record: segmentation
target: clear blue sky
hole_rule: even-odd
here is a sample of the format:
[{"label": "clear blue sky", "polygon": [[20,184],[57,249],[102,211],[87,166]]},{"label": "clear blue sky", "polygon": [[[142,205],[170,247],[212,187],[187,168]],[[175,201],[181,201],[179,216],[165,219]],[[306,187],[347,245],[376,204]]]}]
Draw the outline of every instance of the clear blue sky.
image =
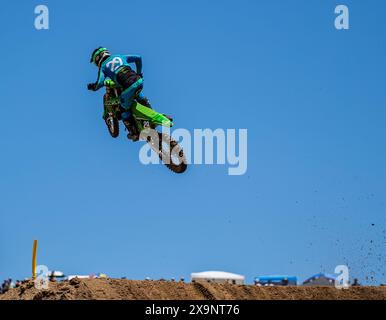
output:
[{"label": "clear blue sky", "polygon": [[[281,273],[297,275],[300,280],[320,271],[332,273],[336,265],[348,263],[352,276],[368,283],[385,282],[386,148],[386,89],[385,1],[316,0],[224,1],[149,1],[19,1],[3,2],[0,14],[2,77],[0,89],[2,119],[0,129],[0,279],[30,277],[32,240],[39,239],[38,263],[69,274],[86,274],[102,272],[114,277],[125,276],[132,279],[188,276],[191,272],[222,270],[246,275],[249,283],[256,275]],[[100,45],[107,46],[112,52],[141,54],[144,62],[145,91],[156,109],[174,116],[177,128],[248,128],[248,173],[243,176],[228,176],[225,166],[191,166],[185,175],[174,175],[162,166],[144,166],[137,160],[141,143],[134,144],[123,137],[111,139],[102,120],[102,92],[94,93],[86,91],[86,84],[96,79],[97,69],[88,63],[91,50]],[[342,2],[350,8],[350,31],[337,31],[334,27],[334,7]],[[34,7],[39,4],[49,5],[50,13],[50,31],[34,30]]]}]

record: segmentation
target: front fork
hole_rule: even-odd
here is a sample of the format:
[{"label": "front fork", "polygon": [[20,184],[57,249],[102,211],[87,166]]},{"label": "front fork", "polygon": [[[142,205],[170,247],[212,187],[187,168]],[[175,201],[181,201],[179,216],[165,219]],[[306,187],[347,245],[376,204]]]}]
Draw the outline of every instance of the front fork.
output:
[{"label": "front fork", "polygon": [[103,115],[103,119],[105,120],[109,117],[114,117],[120,120],[120,109],[119,92],[117,88],[110,88],[106,87],[106,92],[103,98],[104,108]]}]

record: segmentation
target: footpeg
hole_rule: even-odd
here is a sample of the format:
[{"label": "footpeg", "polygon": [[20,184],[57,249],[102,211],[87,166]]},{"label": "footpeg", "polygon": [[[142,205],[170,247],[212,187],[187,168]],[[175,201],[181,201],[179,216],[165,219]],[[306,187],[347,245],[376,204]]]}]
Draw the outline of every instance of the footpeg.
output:
[{"label": "footpeg", "polygon": [[138,135],[134,135],[129,133],[128,135],[127,133],[127,137],[128,139],[133,141],[134,142],[138,141],[139,140],[139,136]]}]

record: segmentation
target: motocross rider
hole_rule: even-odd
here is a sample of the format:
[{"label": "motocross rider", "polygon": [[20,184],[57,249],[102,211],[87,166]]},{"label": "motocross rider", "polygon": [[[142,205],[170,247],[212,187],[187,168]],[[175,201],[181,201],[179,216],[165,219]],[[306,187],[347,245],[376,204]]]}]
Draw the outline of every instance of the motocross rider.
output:
[{"label": "motocross rider", "polygon": [[[133,127],[132,125],[134,120],[130,110],[130,108],[134,100],[145,106],[151,108],[150,101],[142,94],[143,85],[142,64],[142,60],[141,56],[135,55],[111,55],[107,49],[103,47],[99,47],[92,52],[90,62],[95,64],[99,69],[98,78],[96,82],[87,85],[88,90],[97,91],[105,85],[105,81],[113,81],[121,88],[119,97],[121,105],[125,111],[121,113],[122,120],[130,131]],[[136,72],[130,67],[130,63],[134,63],[136,67]],[[131,134],[135,134],[132,131]]]}]

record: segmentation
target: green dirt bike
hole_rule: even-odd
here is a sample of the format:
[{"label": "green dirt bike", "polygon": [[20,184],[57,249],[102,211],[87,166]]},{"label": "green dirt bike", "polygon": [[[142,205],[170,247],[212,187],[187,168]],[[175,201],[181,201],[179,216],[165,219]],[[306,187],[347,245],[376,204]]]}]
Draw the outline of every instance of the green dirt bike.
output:
[{"label": "green dirt bike", "polygon": [[[176,173],[182,173],[186,171],[187,167],[187,162],[183,150],[179,144],[167,134],[156,131],[156,127],[160,126],[164,126],[169,128],[173,126],[173,119],[167,115],[159,113],[135,101],[131,106],[131,112],[133,116],[133,121],[122,121],[126,130],[130,133],[126,136],[133,141],[146,141],[154,152],[158,155],[162,162],[172,171]],[[124,110],[121,105],[119,97],[122,90],[111,80],[105,82],[106,93],[104,96],[104,111],[103,118],[110,134],[114,138],[119,137],[119,121],[122,120],[121,114]]]}]

